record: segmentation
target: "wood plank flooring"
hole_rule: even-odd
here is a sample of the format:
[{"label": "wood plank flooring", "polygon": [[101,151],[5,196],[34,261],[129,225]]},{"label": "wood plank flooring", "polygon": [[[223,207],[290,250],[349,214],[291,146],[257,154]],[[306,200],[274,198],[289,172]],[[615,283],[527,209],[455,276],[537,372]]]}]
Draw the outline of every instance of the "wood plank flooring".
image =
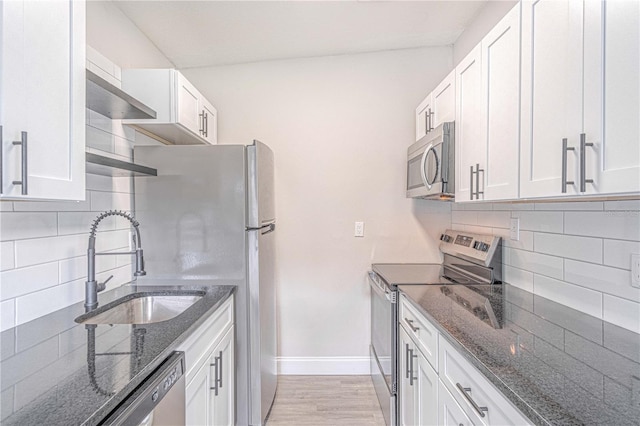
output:
[{"label": "wood plank flooring", "polygon": [[285,426],[302,425],[309,426],[338,425],[349,425],[353,426],[368,425],[385,426],[384,420],[370,376],[278,376],[278,387],[274,404],[266,426]]}]

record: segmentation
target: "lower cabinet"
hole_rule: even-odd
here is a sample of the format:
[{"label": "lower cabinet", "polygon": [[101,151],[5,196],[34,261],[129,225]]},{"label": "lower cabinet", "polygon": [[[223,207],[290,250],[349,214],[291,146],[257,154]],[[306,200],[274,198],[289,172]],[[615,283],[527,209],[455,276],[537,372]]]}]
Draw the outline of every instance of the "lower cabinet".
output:
[{"label": "lower cabinet", "polygon": [[418,347],[401,325],[400,330],[400,340],[402,355],[400,362],[400,424],[409,426],[418,425],[438,425],[438,412],[437,408],[438,396],[438,376]]},{"label": "lower cabinet", "polygon": [[190,426],[231,426],[235,424],[235,357],[234,348],[235,336],[233,304],[233,298],[230,298],[204,322],[178,349],[185,352],[187,372],[186,377],[185,404],[185,423]]},{"label": "lower cabinet", "polygon": [[444,385],[440,382],[438,382],[439,401],[438,402],[438,424],[442,426],[469,426],[474,424],[467,415]]}]

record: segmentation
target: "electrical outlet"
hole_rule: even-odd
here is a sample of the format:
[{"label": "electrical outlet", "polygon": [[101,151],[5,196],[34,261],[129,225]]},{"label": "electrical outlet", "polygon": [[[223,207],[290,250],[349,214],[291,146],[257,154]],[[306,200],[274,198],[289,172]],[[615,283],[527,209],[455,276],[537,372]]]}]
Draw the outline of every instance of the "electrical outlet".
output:
[{"label": "electrical outlet", "polygon": [[635,287],[640,288],[640,254],[632,254],[631,256],[631,260],[632,286]]},{"label": "electrical outlet", "polygon": [[364,222],[355,222],[355,226],[354,235],[356,237],[364,237]]},{"label": "electrical outlet", "polygon": [[519,218],[511,218],[510,223],[510,239],[514,241],[519,241]]}]

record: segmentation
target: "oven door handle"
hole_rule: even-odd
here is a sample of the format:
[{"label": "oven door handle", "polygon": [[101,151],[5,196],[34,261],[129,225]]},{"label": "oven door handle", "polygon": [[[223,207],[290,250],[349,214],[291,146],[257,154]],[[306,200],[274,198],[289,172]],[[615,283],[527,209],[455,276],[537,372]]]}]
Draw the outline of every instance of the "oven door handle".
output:
[{"label": "oven door handle", "polygon": [[374,274],[373,272],[369,272],[369,284],[374,291],[380,296],[385,298],[390,301],[391,301],[392,297],[391,296],[391,292],[387,289],[383,288],[382,285],[378,284],[374,278],[373,279]]}]

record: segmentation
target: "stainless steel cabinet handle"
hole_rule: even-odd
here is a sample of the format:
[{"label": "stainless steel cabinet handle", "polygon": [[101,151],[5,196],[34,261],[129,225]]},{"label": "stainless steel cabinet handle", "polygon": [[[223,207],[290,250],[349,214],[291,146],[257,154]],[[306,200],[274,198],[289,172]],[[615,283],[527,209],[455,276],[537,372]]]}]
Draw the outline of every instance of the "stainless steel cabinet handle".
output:
[{"label": "stainless steel cabinet handle", "polygon": [[204,129],[203,133],[204,137],[208,137],[208,113],[206,112],[204,112]]},{"label": "stainless steel cabinet handle", "polygon": [[472,398],[470,394],[471,392],[471,388],[464,388],[460,383],[456,383],[456,386],[461,392],[465,398],[473,407],[479,415],[483,418],[486,417],[484,413],[488,411],[488,407],[481,407],[477,405],[477,404]]},{"label": "stainless steel cabinet handle", "polygon": [[204,135],[204,109],[199,115],[199,133],[203,135]]},{"label": "stainless steel cabinet handle", "polygon": [[410,351],[408,343],[405,343],[405,378],[409,378],[409,361],[410,363],[409,356],[409,351]]},{"label": "stainless steel cabinet handle", "polygon": [[414,358],[417,358],[417,355],[414,354],[414,350],[412,349],[408,349],[411,353],[410,360],[410,374],[409,376],[410,386],[414,386],[413,385],[414,380],[417,380],[417,377],[414,377]]},{"label": "stainless steel cabinet handle", "polygon": [[27,179],[28,177],[27,165],[28,161],[27,140],[27,132],[23,131],[21,133],[21,141],[13,141],[13,145],[21,145],[21,164],[22,168],[21,173],[21,180],[11,182],[15,185],[22,185],[21,194],[26,196],[28,193]]},{"label": "stainless steel cabinet handle", "polygon": [[433,123],[433,119],[434,113],[429,107],[429,132],[433,130],[434,130]]},{"label": "stainless steel cabinet handle", "polygon": [[484,194],[484,192],[483,191],[479,191],[479,184],[480,182],[479,175],[481,171],[483,175],[483,180],[484,178],[484,169],[480,169],[479,166],[478,162],[476,165],[476,193],[475,191],[476,200],[479,199],[479,196]]},{"label": "stainless steel cabinet handle", "polygon": [[429,133],[430,129],[429,118],[430,117],[428,109],[426,110],[425,111],[425,135]]},{"label": "stainless steel cabinet handle", "polygon": [[580,192],[586,192],[586,183],[593,183],[593,179],[586,179],[586,147],[592,147],[594,143],[586,143],[586,134],[581,132],[580,137]]},{"label": "stainless steel cabinet handle", "polygon": [[222,375],[223,377],[223,353],[221,350],[218,357],[219,361],[218,363],[219,373],[217,380],[218,380],[217,387],[222,388],[223,386]]},{"label": "stainless steel cabinet handle", "polygon": [[575,185],[574,181],[567,181],[567,152],[576,150],[574,147],[568,147],[567,144],[568,141],[567,138],[562,138],[562,176],[561,178],[562,182],[562,186],[561,190],[563,194],[567,192],[567,185]]},{"label": "stainless steel cabinet handle", "polygon": [[470,200],[473,200],[474,193],[473,188],[473,180],[474,173],[473,166],[470,166]]},{"label": "stainless steel cabinet handle", "polygon": [[414,321],[409,319],[405,317],[404,319],[407,324],[414,333],[419,331],[419,327],[412,326]]}]

